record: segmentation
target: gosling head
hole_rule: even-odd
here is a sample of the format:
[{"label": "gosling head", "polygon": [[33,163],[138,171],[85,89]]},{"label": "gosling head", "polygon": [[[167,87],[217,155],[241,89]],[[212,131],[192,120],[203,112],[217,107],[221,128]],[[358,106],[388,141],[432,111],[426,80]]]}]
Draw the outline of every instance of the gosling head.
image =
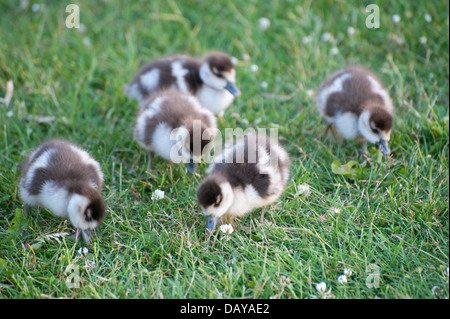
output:
[{"label": "gosling head", "polygon": [[197,193],[197,197],[202,209],[203,213],[206,217],[206,230],[213,231],[218,221],[226,214],[232,203],[234,195],[230,184],[224,177],[216,174],[208,176],[199,187]]},{"label": "gosling head", "polygon": [[393,123],[393,119],[392,114],[388,112],[385,108],[375,106],[369,108],[365,111],[361,113],[358,122],[358,128],[362,136],[369,142],[376,144],[381,151],[385,155],[390,155],[390,150],[388,144],[388,140],[389,142]]},{"label": "gosling head", "polygon": [[200,67],[200,77],[205,84],[218,90],[222,90],[224,89],[228,91],[233,95],[237,97],[241,95],[240,90],[236,86],[235,71],[234,66],[230,58],[225,54],[217,52],[208,55],[203,62]]},{"label": "gosling head", "polygon": [[91,230],[98,226],[103,220],[105,213],[105,204],[98,191],[92,190],[86,194],[73,193],[69,201],[68,208],[69,218],[71,222],[77,230],[76,234],[77,241],[80,235],[81,235],[88,246],[91,242]]}]

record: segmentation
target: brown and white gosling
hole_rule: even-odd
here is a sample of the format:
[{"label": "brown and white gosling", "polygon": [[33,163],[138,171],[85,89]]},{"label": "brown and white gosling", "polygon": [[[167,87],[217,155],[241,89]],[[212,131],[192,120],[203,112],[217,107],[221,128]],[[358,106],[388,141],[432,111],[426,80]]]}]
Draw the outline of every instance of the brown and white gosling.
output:
[{"label": "brown and white gosling", "polygon": [[169,161],[187,163],[187,168],[189,173],[195,173],[197,165],[205,154],[206,146],[212,142],[217,132],[217,125],[215,116],[207,109],[202,107],[195,97],[177,90],[164,90],[156,93],[143,104],[136,118],[134,130],[134,138],[142,147],[148,151],[149,159],[147,170],[150,170],[152,157],[155,154]]},{"label": "brown and white gosling", "polygon": [[21,197],[24,203],[25,216],[28,217],[28,206],[37,206],[46,208],[54,215],[59,217],[68,218],[76,230],[76,240],[82,235],[87,245],[91,244],[91,231],[101,223],[105,214],[105,205],[100,192],[103,184],[103,175],[99,163],[90,156],[87,152],[71,142],[55,139],[44,143],[31,152],[22,164],[22,174],[19,185]]},{"label": "brown and white gosling", "polygon": [[366,154],[367,141],[376,144],[384,155],[390,155],[390,150],[388,144],[390,138],[393,122],[393,105],[388,92],[384,87],[380,79],[369,70],[358,66],[352,66],[340,70],[334,73],[320,85],[317,95],[317,108],[322,116],[327,120],[328,124],[327,131],[334,126],[337,131],[346,139],[354,139],[358,137],[363,137],[364,141],[360,153],[362,155]]},{"label": "brown and white gosling", "polygon": [[141,105],[153,92],[162,89],[176,88],[185,93],[189,93],[197,97],[201,105],[213,112],[215,114],[223,115],[224,110],[233,102],[234,98],[240,96],[241,92],[236,86],[235,69],[231,60],[226,54],[219,52],[215,52],[207,55],[202,61],[189,56],[183,55],[167,57],[155,60],[144,66],[134,77],[130,83],[124,86],[124,94],[130,97],[138,100]]},{"label": "brown and white gosling", "polygon": [[223,217],[230,219],[232,224],[234,217],[241,217],[256,208],[261,208],[261,222],[263,222],[265,207],[275,202],[285,190],[289,178],[290,162],[288,153],[274,140],[263,134],[257,134],[246,136],[238,140],[232,145],[224,149],[223,153],[215,158],[213,163],[208,170],[209,174],[197,189],[197,197],[203,212],[206,216],[206,229],[213,231],[216,224],[220,223]]}]

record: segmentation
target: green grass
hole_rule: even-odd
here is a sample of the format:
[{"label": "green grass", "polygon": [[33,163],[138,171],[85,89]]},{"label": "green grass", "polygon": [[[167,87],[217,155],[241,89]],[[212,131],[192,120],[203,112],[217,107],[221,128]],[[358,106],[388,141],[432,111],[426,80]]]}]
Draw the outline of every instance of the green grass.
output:
[{"label": "green grass", "polygon": [[[448,298],[449,232],[449,139],[448,128],[449,100],[448,1],[361,1],[130,1],[43,1],[38,11],[33,13],[32,4],[22,10],[19,1],[10,0],[0,3],[0,98],[5,95],[7,80],[14,82],[14,96],[8,107],[0,103],[0,297],[7,298],[305,298],[318,294],[314,286],[323,280],[335,298]],[[271,226],[260,226],[258,210],[239,220],[235,232],[228,236],[216,231],[210,239],[205,239],[203,218],[194,193],[205,174],[206,165],[202,164],[197,175],[187,175],[185,167],[155,159],[152,175],[145,174],[146,154],[131,137],[137,103],[123,96],[121,86],[128,82],[141,65],[159,56],[182,53],[198,56],[209,50],[222,50],[238,58],[237,81],[243,93],[226,112],[221,128],[278,127],[280,140],[292,157],[291,182],[281,199],[265,213]],[[49,138],[66,138],[83,146],[101,163],[105,176],[103,194],[108,206],[106,220],[96,230],[93,244],[85,256],[78,252],[84,243],[74,241],[71,223],[53,217],[46,211],[33,209],[26,240],[20,236],[22,202],[18,195],[19,165],[27,151]],[[355,179],[332,173],[332,161],[347,163],[356,159],[358,144],[349,140],[337,145],[330,139],[321,139],[326,124],[319,116],[311,93],[329,73],[348,64],[362,64],[374,69],[388,87],[395,105],[395,123],[390,145],[394,156],[380,161],[373,153],[371,165],[361,169]],[[79,3],[84,31],[65,28],[65,7],[70,3]],[[365,5],[378,2],[380,9],[380,29],[366,29]],[[374,264],[380,268],[380,287],[366,287],[367,267]],[[80,288],[66,287],[69,265],[79,267]],[[336,280],[346,268],[353,270],[347,284],[342,285]],[[310,196],[296,195],[298,186],[306,182],[312,190]],[[272,25],[264,32],[258,28],[259,17],[268,17]],[[165,190],[165,199],[152,202],[151,195],[155,189]],[[51,123],[40,123],[39,116],[55,116]],[[320,41],[326,31],[332,35],[329,42]],[[393,23],[393,14],[401,15],[400,23]],[[259,65],[258,72],[251,72],[251,64]],[[429,23],[423,18],[426,13],[433,18]],[[347,28],[354,27],[354,35],[348,35]],[[268,89],[262,89],[261,81],[267,81]],[[311,41],[303,44],[302,39],[308,35]],[[333,213],[331,207],[340,208],[340,213]],[[339,54],[329,54],[335,46]]]}]

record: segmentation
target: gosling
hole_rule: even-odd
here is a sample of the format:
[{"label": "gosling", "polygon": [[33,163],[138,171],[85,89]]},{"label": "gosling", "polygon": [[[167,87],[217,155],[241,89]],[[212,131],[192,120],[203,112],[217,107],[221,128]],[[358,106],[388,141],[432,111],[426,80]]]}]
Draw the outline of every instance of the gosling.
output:
[{"label": "gosling", "polygon": [[219,52],[214,52],[207,55],[202,61],[185,55],[166,57],[155,60],[144,66],[134,77],[130,83],[124,86],[124,94],[130,97],[138,100],[141,105],[152,93],[162,89],[176,88],[185,93],[189,93],[196,96],[202,106],[208,109],[215,114],[223,115],[225,109],[229,107],[235,98],[241,95],[240,91],[236,86],[235,69],[231,60],[226,54]]},{"label": "gosling", "polygon": [[363,137],[363,144],[360,151],[360,155],[366,155],[367,142],[376,144],[384,155],[390,155],[389,143],[393,122],[393,105],[388,92],[383,86],[381,80],[370,71],[362,67],[353,66],[338,71],[333,74],[321,84],[317,94],[317,108],[322,116],[328,121],[327,133],[330,129],[335,129],[346,139],[354,139],[359,137]]},{"label": "gosling", "polygon": [[177,163],[186,163],[188,172],[195,173],[198,164],[207,152],[208,146],[212,147],[212,143],[217,133],[217,125],[215,116],[207,109],[202,107],[195,97],[177,90],[164,90],[156,93],[143,104],[136,118],[134,130],[134,138],[143,148],[147,150],[149,158],[147,169],[150,172],[153,154],[155,154],[166,160]]},{"label": "gosling", "polygon": [[257,208],[262,208],[260,222],[264,222],[264,215],[265,207],[275,202],[281,195],[285,189],[289,178],[290,162],[288,153],[274,140],[263,134],[245,136],[223,151],[222,155],[217,156],[209,169],[209,174],[197,189],[197,199],[206,218],[206,230],[213,231],[216,224],[227,218],[234,225],[234,217],[241,217]]},{"label": "gosling", "polygon": [[31,152],[22,164],[22,174],[19,185],[21,197],[24,203],[25,217],[28,217],[29,206],[44,207],[55,216],[69,219],[72,224],[76,229],[76,240],[82,235],[87,245],[91,244],[91,230],[98,226],[104,218],[105,212],[105,205],[100,193],[103,182],[103,174],[99,163],[90,156],[87,152],[71,142],[55,139],[44,143]]}]

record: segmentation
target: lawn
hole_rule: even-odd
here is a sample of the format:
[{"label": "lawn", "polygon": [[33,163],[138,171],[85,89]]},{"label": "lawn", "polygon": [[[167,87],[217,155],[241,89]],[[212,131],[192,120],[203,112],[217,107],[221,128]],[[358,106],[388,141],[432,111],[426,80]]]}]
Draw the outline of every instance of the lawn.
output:
[{"label": "lawn", "polygon": [[[407,298],[448,298],[449,234],[449,3],[445,1],[264,1],[175,1],[22,1],[8,0],[0,2],[0,255],[0,298]],[[291,178],[288,188],[278,202],[265,211],[268,224],[260,225],[258,209],[237,221],[235,231],[228,235],[216,230],[211,237],[205,236],[205,219],[196,200],[196,190],[207,172],[204,162],[195,175],[188,175],[185,167],[154,158],[152,171],[146,174],[147,155],[131,137],[138,103],[125,97],[121,89],[142,65],[160,56],[182,53],[200,56],[211,50],[222,50],[237,59],[236,78],[242,94],[225,113],[219,128],[278,128],[279,140],[292,157]],[[23,206],[18,193],[19,165],[27,152],[44,141],[55,137],[68,139],[84,147],[100,162],[105,176],[104,196],[108,212],[103,224],[96,229],[92,245],[85,250],[83,241],[75,242],[73,225],[50,215],[45,209],[33,209],[29,220],[22,219]],[[373,146],[370,150],[370,163],[346,174],[337,168],[357,159],[358,143],[349,140],[338,144],[332,137],[322,137],[326,126],[315,107],[314,93],[327,75],[339,68],[356,63],[374,69],[389,90],[396,110],[391,143],[392,157],[382,159]],[[66,28],[66,6],[72,3],[80,6],[80,28]],[[379,4],[379,28],[366,27],[366,5]],[[11,101],[4,103],[9,80],[15,88]],[[164,191],[164,199],[151,199],[157,189]],[[263,16],[271,22],[267,29],[260,21]],[[21,237],[21,227],[27,227],[28,237]],[[325,282],[326,290],[319,292],[317,284]],[[347,282],[338,279],[346,271]]]}]

